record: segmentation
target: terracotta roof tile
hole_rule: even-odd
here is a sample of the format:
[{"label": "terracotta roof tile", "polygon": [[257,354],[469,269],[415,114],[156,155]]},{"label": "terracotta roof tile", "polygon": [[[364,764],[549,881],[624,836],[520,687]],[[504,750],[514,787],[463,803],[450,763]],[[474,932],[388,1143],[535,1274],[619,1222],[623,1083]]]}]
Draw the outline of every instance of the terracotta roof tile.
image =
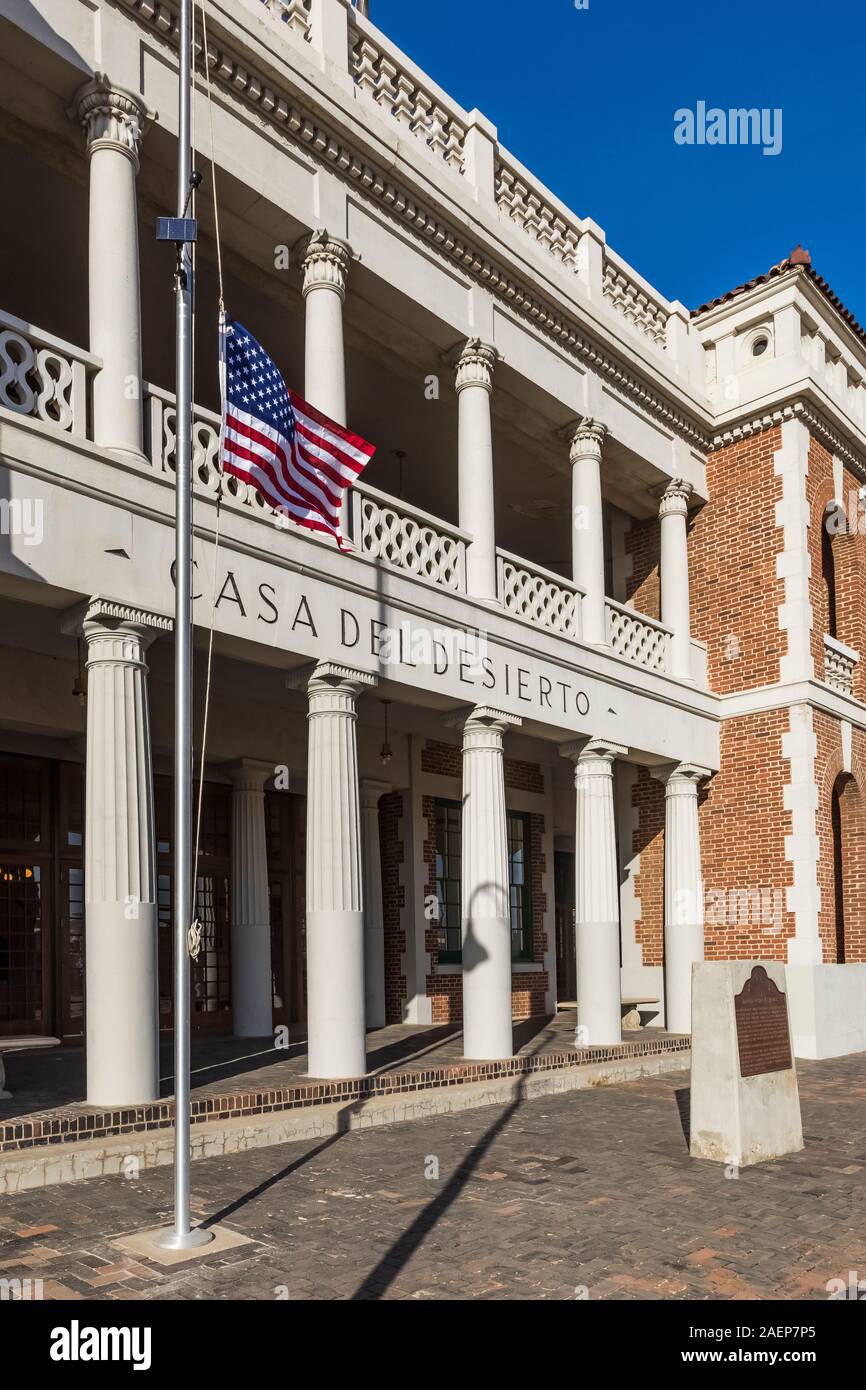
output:
[{"label": "terracotta roof tile", "polygon": [[834,292],[826,280],[813,269],[809,251],[798,245],[789,256],[763,273],[691,311],[691,317],[694,318],[724,303],[730,302],[739,296],[792,270],[799,269],[811,279],[829,302],[860,340],[866,343],[866,331]]}]

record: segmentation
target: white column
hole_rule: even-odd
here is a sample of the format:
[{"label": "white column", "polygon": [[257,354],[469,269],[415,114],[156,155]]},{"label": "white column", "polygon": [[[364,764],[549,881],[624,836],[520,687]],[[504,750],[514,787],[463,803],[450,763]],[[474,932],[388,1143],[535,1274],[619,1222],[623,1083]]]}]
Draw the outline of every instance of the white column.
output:
[{"label": "white column", "polygon": [[467,586],[469,595],[484,602],[496,602],[495,507],[491,410],[493,371],[498,356],[495,349],[482,343],[479,338],[470,338],[460,351],[456,361],[456,388],[458,395],[458,461],[459,525],[473,536],[467,552]]},{"label": "white column", "polygon": [[149,123],[146,105],[140,96],[113,85],[101,74],[78,91],[73,108],[86,133],[90,170],[89,241],[89,291],[90,349],[104,363],[93,384],[93,425],[95,442],[104,447],[140,455],[142,451],[141,315],[136,187],[141,139]]},{"label": "white column", "polygon": [[384,913],[379,824],[379,799],[392,790],[390,784],[365,778],[361,784],[361,799],[364,899],[365,1013],[367,1029],[383,1027],[386,1021],[384,926]]},{"label": "white column", "polygon": [[305,399],[340,425],[347,425],[345,357],[344,353],[343,308],[352,252],[345,241],[329,236],[327,229],[319,229],[303,239],[298,248],[304,273],[303,289],[306,311],[305,342]]},{"label": "white column", "polygon": [[463,725],[462,906],[462,977],[464,1057],[475,1060],[498,1059],[513,1056],[511,984],[512,954],[503,753],[503,735],[509,727],[521,726],[521,719],[484,706],[475,707]]},{"label": "white column", "polygon": [[673,480],[665,490],[660,500],[660,571],[661,621],[672,629],[670,674],[681,679],[691,679],[691,649],[687,518],[688,504],[692,491],[691,485],[683,480]]},{"label": "white column", "polygon": [[606,643],[604,532],[601,481],[602,448],[606,430],[603,424],[587,417],[581,419],[570,433],[570,461],[572,469],[572,578],[584,591],[581,629],[583,638],[587,643],[602,644]]},{"label": "white column", "polygon": [[361,690],[377,685],[376,677],[328,661],[318,664],[308,682],[309,716],[306,888],[307,900],[308,1071],[311,1076],[334,1078],[361,1076],[366,1070],[364,960],[365,956],[361,840],[356,733],[356,698]]},{"label": "white column", "polygon": [[226,769],[232,779],[231,951],[233,1032],[239,1037],[268,1037],[273,1033],[273,1000],[269,887],[265,817],[264,783],[274,772],[274,766],[244,759]]},{"label": "white column", "polygon": [[171,631],[172,620],[95,597],[87,607],[83,627],[87,645],[87,720],[85,872],[87,1103],[118,1106],[151,1102],[159,1096],[157,922],[153,794],[145,651],[158,630]]},{"label": "white column", "polygon": [[619,898],[613,775],[613,761],[628,752],[626,748],[598,738],[572,744],[560,751],[575,764],[576,812],[576,927],[577,1021],[582,1044],[592,1046],[621,1043],[621,976]]},{"label": "white column", "polygon": [[664,934],[665,1017],[667,1031],[675,1033],[691,1033],[691,980],[693,962],[704,960],[704,893],[702,880],[698,817],[698,783],[710,775],[709,770],[685,763],[675,767],[665,779],[665,903]]},{"label": "white column", "polygon": [[[345,241],[330,236],[326,229],[320,228],[301,240],[298,247],[304,272],[303,289],[306,310],[305,331],[305,399],[335,422],[347,426],[346,379],[343,318],[343,309],[352,250]],[[345,490],[340,511],[340,530],[347,538],[350,533],[350,489]]]}]

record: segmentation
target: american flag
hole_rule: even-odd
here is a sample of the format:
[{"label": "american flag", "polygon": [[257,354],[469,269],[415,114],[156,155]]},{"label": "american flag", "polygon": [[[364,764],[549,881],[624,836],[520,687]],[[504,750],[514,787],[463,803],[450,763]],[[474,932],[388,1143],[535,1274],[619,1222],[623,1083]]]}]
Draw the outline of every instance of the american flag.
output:
[{"label": "american flag", "polygon": [[233,318],[225,322],[223,356],[225,376],[222,440],[222,470],[254,486],[274,509],[300,526],[332,536],[341,548],[346,548],[339,528],[339,514],[343,491],[357,479],[375,452],[375,447],[328,418],[287,387],[278,368],[251,333]]}]

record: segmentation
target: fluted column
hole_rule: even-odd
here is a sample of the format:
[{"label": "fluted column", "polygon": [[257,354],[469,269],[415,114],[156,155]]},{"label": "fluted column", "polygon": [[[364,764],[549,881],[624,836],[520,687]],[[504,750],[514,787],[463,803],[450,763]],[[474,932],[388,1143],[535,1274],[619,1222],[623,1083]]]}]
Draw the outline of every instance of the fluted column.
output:
[{"label": "fluted column", "polygon": [[383,1027],[386,1021],[384,924],[384,910],[379,823],[379,802],[382,796],[391,791],[391,786],[385,782],[363,779],[360,792],[362,827],[364,906],[365,1017],[367,1029]]},{"label": "fluted column", "polygon": [[491,404],[493,373],[497,357],[496,350],[476,338],[470,338],[456,356],[456,389],[458,396],[458,462],[459,526],[473,535],[466,556],[468,594],[484,602],[496,602],[496,568],[495,513]]},{"label": "fluted column", "polygon": [[570,431],[570,461],[572,469],[572,555],[573,581],[585,591],[582,606],[582,638],[589,643],[600,644],[606,643],[604,532],[601,481],[602,450],[606,427],[599,422],[585,416]]},{"label": "fluted column", "polygon": [[660,500],[660,567],[661,621],[672,630],[670,674],[681,679],[691,679],[691,652],[689,574],[687,539],[687,515],[692,486],[683,480],[673,480],[665,490]]},{"label": "fluted column", "polygon": [[364,959],[365,955],[361,840],[356,735],[356,698],[363,689],[377,685],[376,677],[328,661],[317,665],[308,683],[309,715],[306,890],[307,898],[308,1071],[313,1076],[336,1078],[362,1075],[366,1068]]},{"label": "fluted column", "polygon": [[269,887],[265,817],[264,781],[275,772],[272,765],[244,759],[227,769],[232,781],[231,951],[233,1032],[236,1036],[263,1037],[271,1035],[273,1028],[273,999]]},{"label": "fluted column", "polygon": [[575,764],[576,812],[576,914],[577,1021],[586,1046],[608,1045],[621,1042],[621,974],[619,888],[615,825],[613,762],[628,752],[626,748],[598,738],[572,744],[560,751]]},{"label": "fluted column", "polygon": [[[320,228],[302,239],[298,248],[304,273],[303,290],[306,311],[305,330],[305,399],[335,422],[347,426],[346,378],[343,313],[352,250],[345,241],[330,236],[326,229]],[[340,529],[345,537],[350,533],[350,489],[345,490],[340,509]]]},{"label": "fluted column", "polygon": [[462,910],[462,959],[464,1056],[478,1061],[513,1056],[511,981],[512,954],[503,753],[503,734],[522,722],[519,718],[485,706],[477,706],[463,723]]},{"label": "fluted column", "polygon": [[104,363],[93,383],[93,426],[95,442],[107,448],[140,455],[142,451],[141,313],[136,186],[141,140],[150,120],[143,98],[111,83],[100,73],[77,92],[73,111],[86,133],[90,171],[89,234],[89,293],[90,349]]},{"label": "fluted column", "polygon": [[704,960],[704,894],[702,878],[698,815],[698,784],[710,774],[709,770],[682,762],[667,775],[665,786],[665,905],[664,936],[665,1017],[667,1030],[676,1033],[691,1033],[691,980],[693,963]]},{"label": "fluted column", "polygon": [[118,1106],[151,1102],[159,1096],[157,926],[153,793],[145,651],[159,630],[170,631],[172,620],[95,597],[87,607],[83,627],[87,648],[87,715],[85,877],[87,1100],[91,1104]]}]

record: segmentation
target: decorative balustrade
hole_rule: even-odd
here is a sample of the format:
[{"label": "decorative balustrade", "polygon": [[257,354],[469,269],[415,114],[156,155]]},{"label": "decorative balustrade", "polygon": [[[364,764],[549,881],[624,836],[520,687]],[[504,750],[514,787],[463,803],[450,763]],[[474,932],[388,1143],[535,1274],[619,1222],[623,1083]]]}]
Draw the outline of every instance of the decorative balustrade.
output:
[{"label": "decorative balustrade", "polygon": [[377,37],[379,31],[356,16],[349,32],[350,56],[350,71],[358,90],[394,118],[397,122],[455,170],[462,173],[464,168],[466,128],[468,119],[465,113],[457,113],[444,93],[432,83],[398,49],[381,47]]},{"label": "decorative balustrade", "polygon": [[603,296],[613,307],[638,329],[662,348],[666,347],[668,311],[626,267],[606,249],[603,264]]},{"label": "decorative balustrade", "polygon": [[648,669],[664,673],[668,670],[671,633],[663,624],[607,597],[605,604],[607,640],[611,648],[615,653]]},{"label": "decorative balustrade", "polygon": [[849,695],[853,694],[855,667],[859,659],[859,653],[827,634],[824,639],[824,680],[836,690]]},{"label": "decorative balustrade", "polygon": [[580,607],[583,591],[576,585],[556,574],[503,550],[497,549],[497,597],[506,611],[521,620],[571,638],[580,637]]},{"label": "decorative balustrade", "polygon": [[[176,403],[174,395],[151,385],[145,385],[145,391],[148,407],[146,422],[146,447],[154,471],[174,475],[176,442]],[[220,416],[195,405],[193,410],[191,467],[194,491],[216,496],[220,481],[218,466]],[[272,510],[255,489],[237,478],[225,475],[224,499],[263,513]]]},{"label": "decorative balustrade", "polygon": [[381,561],[436,586],[460,593],[466,593],[466,546],[469,539],[465,533],[416,508],[412,508],[362,483],[352,490],[351,538],[357,552],[367,558]]},{"label": "decorative balustrade", "polygon": [[575,273],[579,271],[579,245],[581,234],[580,225],[561,205],[557,207],[539,188],[533,187],[530,177],[501,153],[495,168],[495,199],[500,212],[512,220],[567,268]]},{"label": "decorative balustrade", "polygon": [[302,39],[309,40],[311,28],[311,6],[312,0],[261,0],[266,8],[277,18],[285,22],[290,30],[299,35]]},{"label": "decorative balustrade", "polygon": [[23,416],[35,418],[78,436],[88,437],[88,380],[101,366],[99,359],[67,342],[52,336],[11,315],[0,312],[0,406]]}]

